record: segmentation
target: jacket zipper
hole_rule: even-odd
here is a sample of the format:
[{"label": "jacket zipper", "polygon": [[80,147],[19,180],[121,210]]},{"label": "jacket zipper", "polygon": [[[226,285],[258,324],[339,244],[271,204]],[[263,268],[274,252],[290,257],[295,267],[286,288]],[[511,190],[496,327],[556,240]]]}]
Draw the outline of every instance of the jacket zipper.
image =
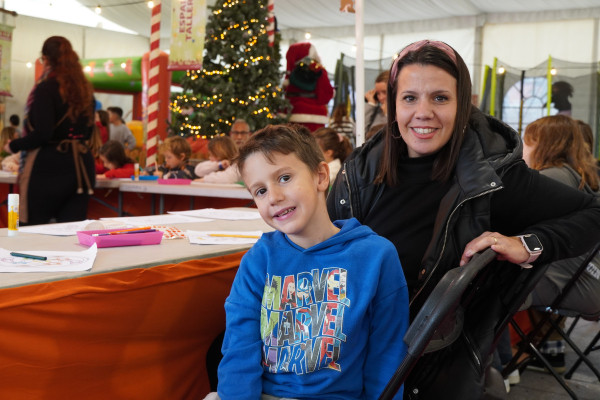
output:
[{"label": "jacket zipper", "polygon": [[345,201],[348,201],[351,212],[351,217],[355,217],[353,210],[352,201],[351,202],[352,197],[352,193],[349,176],[346,162],[344,162],[344,167],[342,171],[343,175],[347,185],[348,191],[348,199]]},{"label": "jacket zipper", "polygon": [[413,298],[413,301],[410,302],[411,306],[413,302],[420,294],[421,292],[426,286],[430,279],[434,274],[439,264],[444,253],[448,234],[449,224],[455,212],[466,202],[471,200],[488,194],[494,192],[503,188],[503,186],[499,186],[497,187],[486,191],[474,196],[467,198],[462,201],[454,208],[449,217],[447,221],[444,233],[444,238],[442,248],[439,254],[439,256],[432,270],[421,287],[421,288]]}]

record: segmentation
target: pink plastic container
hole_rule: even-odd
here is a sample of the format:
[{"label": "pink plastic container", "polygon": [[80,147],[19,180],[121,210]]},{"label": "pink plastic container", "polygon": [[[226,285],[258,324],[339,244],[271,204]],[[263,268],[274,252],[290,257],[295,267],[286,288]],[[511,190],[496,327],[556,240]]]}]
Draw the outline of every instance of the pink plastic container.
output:
[{"label": "pink plastic container", "polygon": [[175,185],[190,185],[192,181],[193,180],[189,179],[176,178],[174,179],[158,179],[158,184]]},{"label": "pink plastic container", "polygon": [[79,243],[84,245],[91,246],[96,243],[98,248],[126,246],[149,245],[160,244],[163,236],[162,231],[147,232],[141,233],[134,233],[100,236],[91,236],[94,234],[109,233],[115,229],[109,229],[107,230],[100,230],[78,231],[77,234]]}]

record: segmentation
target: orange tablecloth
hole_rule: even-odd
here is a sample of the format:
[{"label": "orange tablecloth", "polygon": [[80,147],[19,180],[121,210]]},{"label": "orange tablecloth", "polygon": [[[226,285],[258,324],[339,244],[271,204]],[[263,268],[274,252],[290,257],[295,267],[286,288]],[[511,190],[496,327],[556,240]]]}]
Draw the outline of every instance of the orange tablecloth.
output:
[{"label": "orange tablecloth", "polygon": [[202,399],[210,390],[205,365],[207,348],[225,326],[224,303],[244,251],[224,256],[140,269],[134,269],[0,290],[0,399],[110,399],[145,400]]}]

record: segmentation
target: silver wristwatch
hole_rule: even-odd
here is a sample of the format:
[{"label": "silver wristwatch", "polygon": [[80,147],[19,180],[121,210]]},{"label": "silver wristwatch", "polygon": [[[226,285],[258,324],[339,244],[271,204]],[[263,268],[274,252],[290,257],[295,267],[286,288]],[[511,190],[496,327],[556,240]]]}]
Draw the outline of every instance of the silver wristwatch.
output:
[{"label": "silver wristwatch", "polygon": [[529,253],[529,257],[524,263],[520,264],[523,267],[531,267],[531,263],[535,261],[541,254],[543,250],[543,246],[538,238],[535,234],[528,234],[526,235],[522,235],[518,236],[527,252]]}]

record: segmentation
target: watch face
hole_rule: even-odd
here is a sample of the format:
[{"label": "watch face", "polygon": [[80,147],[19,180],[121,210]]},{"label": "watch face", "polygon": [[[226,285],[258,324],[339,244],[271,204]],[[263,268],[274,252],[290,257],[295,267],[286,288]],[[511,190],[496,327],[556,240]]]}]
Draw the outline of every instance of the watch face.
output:
[{"label": "watch face", "polygon": [[541,251],[543,248],[541,243],[537,237],[538,236],[532,235],[526,235],[528,236],[523,236],[523,239],[526,245],[530,252],[534,252]]}]

